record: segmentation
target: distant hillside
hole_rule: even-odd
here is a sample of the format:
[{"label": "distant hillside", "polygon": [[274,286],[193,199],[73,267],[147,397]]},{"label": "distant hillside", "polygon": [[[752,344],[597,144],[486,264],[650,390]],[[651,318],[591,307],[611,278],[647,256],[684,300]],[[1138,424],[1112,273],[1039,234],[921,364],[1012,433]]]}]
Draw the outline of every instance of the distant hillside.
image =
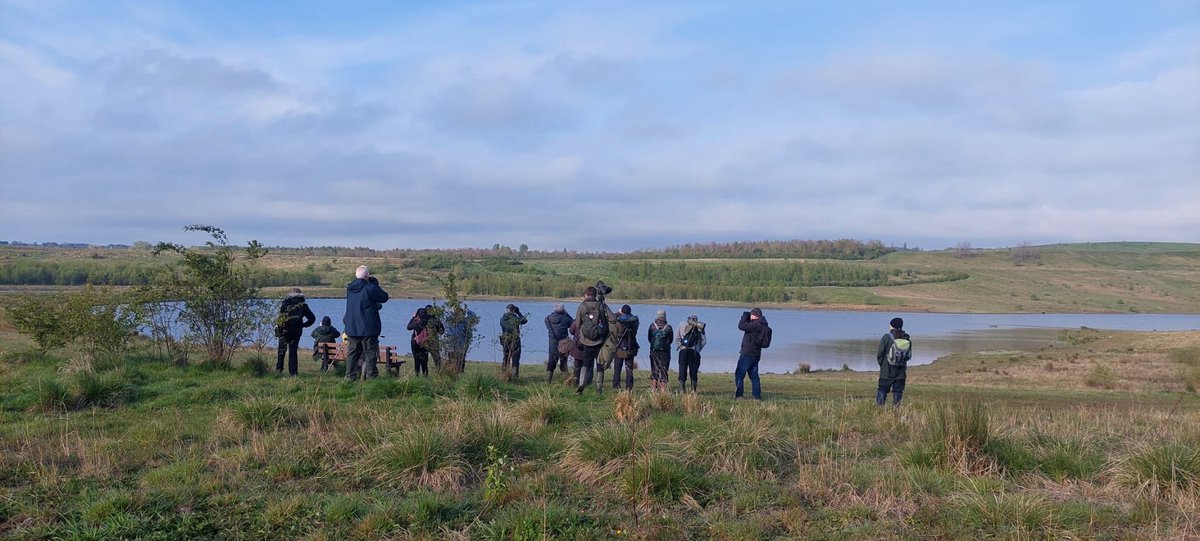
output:
[{"label": "distant hillside", "polygon": [[[316,248],[273,249],[262,261],[261,284],[271,287],[303,286],[310,296],[339,296],[357,264],[368,264],[395,296],[431,297],[440,295],[440,278],[452,272],[461,277],[466,294],[476,297],[578,298],[585,286],[601,278],[616,288],[613,299],[766,304],[795,307],[956,312],[1119,312],[1200,313],[1200,244],[1130,242],[1063,244],[996,249],[892,250],[870,243],[842,243],[838,241],[797,241],[780,250],[812,257],[765,257],[771,244],[736,243],[614,254],[524,252],[501,246],[474,250],[401,250],[382,252],[364,249]],[[102,248],[76,249],[0,246],[0,284],[10,291],[29,286],[68,286],[91,282],[132,286],[161,271],[169,260],[152,256],[147,250]],[[826,247],[859,257],[854,259],[838,258]],[[762,248],[763,258],[745,255]],[[684,253],[703,253],[706,257],[683,257]]]}]

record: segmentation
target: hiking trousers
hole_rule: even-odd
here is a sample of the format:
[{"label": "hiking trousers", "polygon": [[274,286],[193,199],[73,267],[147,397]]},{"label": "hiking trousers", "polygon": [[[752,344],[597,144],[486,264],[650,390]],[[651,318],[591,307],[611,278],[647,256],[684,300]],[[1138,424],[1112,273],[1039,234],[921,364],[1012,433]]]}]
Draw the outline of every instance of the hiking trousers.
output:
[{"label": "hiking trousers", "polygon": [[612,381],[613,388],[617,389],[621,388],[622,372],[624,369],[625,389],[632,390],[634,382],[634,370],[633,366],[634,362],[633,358],[627,359],[623,359],[617,356],[614,360],[614,375]]},{"label": "hiking trousers", "polygon": [[669,367],[671,354],[669,350],[663,351],[650,351],[651,374],[651,378],[656,391],[660,387],[665,390],[669,381]]},{"label": "hiking trousers", "polygon": [[601,345],[593,346],[582,345],[584,355],[583,359],[576,359],[574,367],[574,375],[578,385],[576,392],[580,395],[592,382],[595,362],[601,348]]},{"label": "hiking trousers", "polygon": [[430,356],[429,350],[421,346],[414,341],[410,341],[410,345],[414,363],[414,374],[428,377],[428,364]]},{"label": "hiking trousers", "polygon": [[502,335],[500,339],[503,351],[503,366],[511,369],[511,373],[515,377],[519,376],[519,369],[522,345],[519,337],[507,337]]},{"label": "hiking trousers", "polygon": [[288,337],[282,337],[278,339],[276,371],[282,373],[284,366],[284,359],[286,354],[287,360],[287,366],[289,375],[295,376],[298,372],[298,353],[299,337],[292,339]]},{"label": "hiking trousers", "polygon": [[355,381],[360,377],[360,372],[364,372],[363,379],[373,379],[378,376],[378,369],[377,365],[379,354],[379,336],[357,337],[352,336],[348,338],[347,355],[347,367],[346,378],[350,381]]},{"label": "hiking trousers", "polygon": [[696,391],[698,379],[698,370],[700,363],[700,353],[690,348],[684,348],[679,351],[679,380],[682,391],[687,392],[686,383],[689,378],[692,385],[692,390]]}]

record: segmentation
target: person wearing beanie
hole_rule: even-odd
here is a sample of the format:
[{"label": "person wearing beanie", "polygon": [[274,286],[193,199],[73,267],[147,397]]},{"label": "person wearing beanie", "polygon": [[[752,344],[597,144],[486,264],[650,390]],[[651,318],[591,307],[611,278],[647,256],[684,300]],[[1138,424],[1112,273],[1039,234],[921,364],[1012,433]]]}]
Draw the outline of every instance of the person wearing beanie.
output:
[{"label": "person wearing beanie", "polygon": [[503,354],[503,368],[515,379],[519,378],[519,366],[522,346],[520,326],[528,323],[527,317],[521,314],[518,307],[513,304],[508,304],[505,313],[500,320],[501,333],[500,338]]},{"label": "person wearing beanie", "polygon": [[382,329],[380,314],[383,304],[389,300],[389,294],[381,288],[377,279],[369,274],[369,269],[364,265],[358,267],[355,272],[355,279],[346,286],[346,307],[343,320],[347,354],[347,367],[346,378],[350,381],[357,381],[360,376],[364,379],[372,379],[378,376],[379,339]]},{"label": "person wearing beanie", "polygon": [[656,391],[665,391],[669,389],[669,369],[671,357],[671,346],[674,341],[673,328],[667,323],[665,310],[659,309],[656,313],[655,321],[647,327],[647,339],[650,351],[652,389]]},{"label": "person wearing beanie", "polygon": [[567,366],[567,357],[573,345],[569,335],[569,330],[574,320],[566,311],[562,303],[555,303],[552,312],[545,318],[544,322],[547,329],[549,342],[548,347],[549,354],[546,366],[547,376],[547,384],[552,382],[554,372],[557,366],[559,371],[565,373]]},{"label": "person wearing beanie", "polygon": [[[443,329],[441,321],[434,316],[432,305],[427,305],[416,310],[405,328],[411,331],[410,342],[410,348],[414,362],[414,375],[421,376],[428,378],[428,366],[430,358],[434,353],[434,346],[437,342],[437,338]],[[437,361],[435,357],[435,365]]]},{"label": "person wearing beanie", "polygon": [[906,367],[911,354],[911,340],[908,334],[903,330],[904,322],[902,318],[896,317],[889,321],[889,330],[880,339],[877,349],[877,361],[880,367],[880,374],[877,387],[876,404],[881,407],[885,404],[889,392],[893,393],[893,406],[900,406],[906,382]]},{"label": "person wearing beanie", "polygon": [[738,327],[744,333],[741,343],[740,354],[735,371],[735,399],[743,398],[745,377],[750,376],[752,397],[757,400],[762,400],[758,368],[761,358],[762,350],[770,345],[772,332],[760,309],[756,307],[749,311],[742,314]]},{"label": "person wearing beanie", "polygon": [[298,346],[304,328],[312,326],[315,322],[315,315],[308,306],[304,296],[299,288],[294,288],[281,303],[276,321],[276,335],[278,339],[276,372],[282,376],[285,356],[287,357],[288,374],[295,377],[298,373]]},{"label": "person wearing beanie", "polygon": [[621,307],[617,316],[618,330],[619,335],[616,342],[616,350],[614,356],[614,373],[612,384],[614,389],[621,389],[622,376],[624,372],[624,389],[632,390],[634,382],[634,371],[636,367],[636,358],[639,348],[636,338],[639,325],[639,317],[632,314],[631,307],[626,304]]},{"label": "person wearing beanie", "polygon": [[676,342],[679,353],[678,363],[679,369],[679,380],[681,392],[687,393],[687,379],[691,380],[691,390],[694,394],[697,390],[698,378],[698,371],[701,356],[700,352],[706,344],[705,323],[699,321],[697,315],[689,315],[686,321],[679,326],[678,338]]},{"label": "person wearing beanie", "polygon": [[[313,351],[312,355],[314,360],[321,359],[322,361],[321,369],[324,373],[328,368],[329,362],[326,355],[321,351],[320,344],[325,343],[336,343],[338,339],[341,335],[341,331],[331,325],[331,318],[328,316],[324,316],[321,321],[321,325],[313,329],[310,335],[314,340]],[[332,356],[335,352],[329,351],[327,356]]]}]

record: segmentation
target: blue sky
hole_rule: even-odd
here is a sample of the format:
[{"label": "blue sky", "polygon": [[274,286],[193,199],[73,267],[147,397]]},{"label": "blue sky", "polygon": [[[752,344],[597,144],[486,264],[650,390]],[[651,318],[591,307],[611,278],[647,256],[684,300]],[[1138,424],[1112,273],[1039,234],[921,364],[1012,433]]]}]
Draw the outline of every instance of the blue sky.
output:
[{"label": "blue sky", "polygon": [[287,246],[454,247],[528,244],[533,249],[622,250],[721,240],[854,238],[929,248],[1123,240],[1200,242],[1200,2],[1190,0],[1131,2],[86,2],[46,0],[0,0],[0,240],[123,243],[140,240],[203,241],[181,227],[195,223],[218,225],[235,240]]}]

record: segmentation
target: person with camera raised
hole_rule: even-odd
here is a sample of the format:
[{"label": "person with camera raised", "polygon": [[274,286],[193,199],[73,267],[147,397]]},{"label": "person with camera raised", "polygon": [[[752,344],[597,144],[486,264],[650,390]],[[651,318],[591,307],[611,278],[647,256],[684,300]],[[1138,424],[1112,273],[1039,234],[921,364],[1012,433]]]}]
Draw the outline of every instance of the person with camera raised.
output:
[{"label": "person with camera raised", "polygon": [[761,358],[762,349],[770,347],[772,332],[767,322],[763,315],[761,309],[756,307],[749,311],[742,314],[738,327],[744,333],[741,343],[740,354],[735,371],[735,399],[742,399],[744,390],[743,385],[744,379],[748,375],[751,382],[751,391],[754,399],[761,400],[761,390],[758,369]]},{"label": "person with camera raised", "polygon": [[346,377],[348,381],[357,381],[361,370],[363,379],[372,379],[378,376],[379,339],[382,329],[380,315],[383,303],[389,300],[389,294],[381,288],[377,279],[370,275],[368,267],[364,265],[357,267],[355,274],[356,278],[346,286],[346,309],[343,321],[347,345],[347,370]]},{"label": "person with camera raised", "polygon": [[500,320],[501,333],[500,340],[503,352],[503,368],[510,371],[512,379],[519,379],[519,366],[522,346],[520,326],[527,324],[527,317],[521,314],[518,307],[513,304],[508,304],[505,313]]},{"label": "person with camera raised", "polygon": [[578,386],[575,393],[580,394],[592,383],[593,373],[598,355],[609,334],[609,322],[617,318],[604,301],[607,294],[611,293],[612,289],[599,280],[595,286],[590,286],[586,289],[584,298],[577,309],[576,322],[579,327],[579,338],[582,348],[583,358],[577,360],[573,370]]},{"label": "person with camera raised", "polygon": [[549,355],[546,367],[547,373],[547,383],[552,383],[553,376],[556,366],[561,373],[566,371],[567,357],[573,344],[570,337],[569,331],[574,320],[566,311],[562,303],[555,303],[553,310],[545,319],[545,324],[548,332],[549,344]]}]

